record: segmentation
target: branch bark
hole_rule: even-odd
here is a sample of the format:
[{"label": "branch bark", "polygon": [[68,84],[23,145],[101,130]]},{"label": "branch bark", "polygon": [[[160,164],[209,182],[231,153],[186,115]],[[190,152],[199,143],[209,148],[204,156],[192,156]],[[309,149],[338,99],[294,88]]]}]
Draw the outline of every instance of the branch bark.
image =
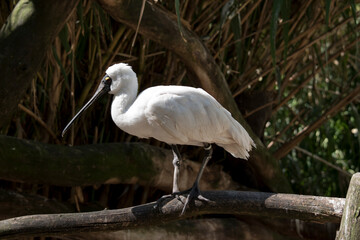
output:
[{"label": "branch bark", "polygon": [[[243,118],[233,98],[224,76],[206,47],[198,36],[184,25],[182,27],[182,35],[180,32],[175,15],[163,9],[148,1],[146,1],[141,23],[139,29],[139,33],[173,51],[183,62],[186,66],[189,72],[195,75],[203,88],[212,95],[231,112],[236,119],[244,126],[256,143],[257,147],[250,153],[251,157],[249,163],[257,170],[253,172],[259,175],[263,182],[274,192],[292,192],[291,188],[287,180],[282,173],[277,160],[271,154],[263,144],[260,139],[256,136]],[[104,9],[110,14],[112,18],[136,30],[141,10],[142,1],[116,0],[98,0]]]},{"label": "branch bark", "polygon": [[8,123],[17,108],[17,105],[24,95],[33,77],[38,70],[45,54],[48,49],[79,1],[73,1],[69,0],[65,1],[61,0],[50,1],[44,0],[35,0],[29,1],[23,0],[18,2],[0,31],[0,70],[1,74],[0,83],[0,128]]},{"label": "branch bark", "polygon": [[336,239],[339,240],[355,240],[360,239],[360,172],[353,175],[350,183],[347,194],[345,205],[343,212],[344,212],[342,217],[340,229],[338,235]]},{"label": "branch bark", "polygon": [[[207,239],[211,238],[222,239],[242,239],[261,240],[272,236],[277,239],[288,239],[288,236],[299,237],[299,239],[334,239],[339,224],[335,223],[323,223],[306,222],[295,219],[278,219],[246,216],[236,217],[230,216],[226,218],[206,218],[181,220],[174,222],[167,222],[158,226],[147,227],[113,232],[83,233],[74,233],[63,236],[64,239],[124,239],[124,235],[131,239],[163,239],[176,234],[177,238],[192,239]],[[76,211],[74,204],[59,202],[56,200],[37,195],[22,193],[0,189],[0,220],[17,217],[25,215],[62,213],[70,213]],[[100,205],[88,203],[79,207],[84,211],[98,211],[104,209]],[[57,239],[62,239],[60,236],[56,236]]]},{"label": "branch bark", "polygon": [[[28,140],[24,140],[0,135],[0,178],[11,181],[46,184],[60,186],[80,186],[101,184],[105,183],[112,184],[119,183],[132,184],[136,183],[146,186],[152,186],[168,192],[172,189],[173,168],[172,161],[173,156],[171,151],[141,143],[119,143],[97,144],[71,147],[56,145],[46,144]],[[206,168],[200,185],[202,189],[237,189],[238,185],[232,181],[230,176],[221,170],[221,167],[212,165]],[[189,188],[195,180],[198,171],[200,167],[199,163],[184,160],[181,170],[181,176],[179,185],[183,190]]]},{"label": "branch bark", "polygon": [[[247,222],[232,218],[213,218],[211,219],[189,219],[166,223],[159,226],[155,226],[144,228],[111,232],[87,233],[78,233],[65,235],[65,239],[77,239],[96,240],[101,239],[122,240],[127,239],[138,240],[149,239],[153,240],[168,239],[197,240],[220,239],[230,239],[253,240],[262,240],[267,239],[272,236],[278,240],[284,239],[284,240],[289,238],[281,235],[265,225],[259,222]],[[53,236],[57,238],[59,236]]]},{"label": "branch bark", "polygon": [[73,212],[75,211],[75,207],[65,203],[59,202],[55,200],[46,198],[42,196],[23,193],[13,191],[9,191],[4,189],[0,189],[0,220],[19,216],[35,214],[56,213]]},{"label": "branch bark", "polygon": [[0,221],[0,237],[17,237],[33,235],[39,235],[62,234],[89,231],[109,231],[130,229],[135,227],[160,225],[159,224],[187,217],[192,217],[204,214],[220,214],[262,216],[268,218],[280,217],[281,218],[295,218],[309,221],[324,222],[339,222],[342,214],[342,210],[346,199],[297,195],[291,194],[279,194],[255,192],[215,191],[201,193],[206,198],[212,201],[210,202],[194,201],[187,210],[183,217],[179,217],[183,206],[183,203],[175,198],[166,203],[158,208],[155,208],[155,203],[146,204],[128,208],[116,210],[106,210],[95,212],[67,214],[34,215],[21,217]]},{"label": "branch bark", "polygon": [[[111,232],[98,232],[66,234],[63,239],[78,239],[95,240],[99,239],[118,240],[130,239],[134,240],[153,239],[151,240],[173,239],[176,235],[176,239],[191,240],[226,239],[257,240],[272,239],[281,240],[324,239],[334,240],[336,234],[337,224],[331,223],[321,224],[317,223],[305,222],[298,220],[287,220],[271,219],[272,224],[265,223],[258,219],[248,216],[241,218],[230,217],[214,218],[188,219],[170,222],[156,226]],[[60,236],[53,236],[58,239]]]}]

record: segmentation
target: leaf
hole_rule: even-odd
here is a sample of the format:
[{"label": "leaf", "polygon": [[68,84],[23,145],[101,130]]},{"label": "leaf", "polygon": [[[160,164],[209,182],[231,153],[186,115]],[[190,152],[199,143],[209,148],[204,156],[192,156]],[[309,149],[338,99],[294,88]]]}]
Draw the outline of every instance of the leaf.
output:
[{"label": "leaf", "polygon": [[[353,0],[351,0],[350,3],[352,13],[354,20],[355,25],[354,30],[355,31],[353,31],[357,39],[358,37],[358,31],[356,29],[357,25],[356,8],[355,1]],[[358,56],[359,50],[359,43],[360,42],[356,41],[356,56]],[[355,62],[357,67],[359,65],[358,62],[358,58],[356,58]]]},{"label": "leaf", "polygon": [[242,44],[240,40],[241,38],[241,17],[239,12],[232,20],[231,23],[231,28],[234,35],[235,45],[237,57],[237,60],[239,64],[239,66],[241,65],[241,61],[243,60],[242,52],[241,50]]},{"label": "leaf", "polygon": [[325,2],[326,6],[325,4],[326,14],[325,20],[326,22],[326,26],[329,27],[330,10],[331,1],[332,0],[326,0],[326,4]]},{"label": "leaf", "polygon": [[356,26],[357,24],[356,12],[356,8],[355,1],[354,0],[350,0],[350,4],[352,13],[354,20]]},{"label": "leaf", "polygon": [[68,53],[71,51],[71,48],[68,41],[69,35],[68,37],[69,33],[68,35],[68,29],[66,25],[62,28],[62,29],[59,34],[59,38],[61,42],[61,43],[64,48],[67,54]]},{"label": "leaf", "polygon": [[131,45],[130,54],[131,55],[132,50],[135,45],[135,42],[137,35],[139,31],[140,24],[142,19],[145,7],[146,0],[143,0],[142,2],[141,11],[140,9],[140,14],[137,25],[135,32],[135,34]]},{"label": "leaf", "polygon": [[283,4],[283,0],[274,0],[270,25],[270,47],[274,71],[276,80],[278,85],[278,88],[280,91],[281,87],[281,75],[278,67],[276,64],[276,35],[277,31],[278,21],[279,14]]},{"label": "leaf", "polygon": [[185,40],[185,37],[184,39],[183,34],[181,22],[180,8],[180,4],[179,0],[175,0],[175,10],[176,12],[178,25],[180,33],[183,39]]},{"label": "leaf", "polygon": [[221,30],[224,24],[230,15],[231,15],[233,7],[234,1],[235,0],[231,0],[227,2],[223,7],[221,11],[220,20],[220,30]]},{"label": "leaf", "polygon": [[270,26],[270,43],[271,53],[273,64],[274,70],[276,66],[276,35],[278,23],[278,19],[279,15],[283,2],[283,0],[274,0],[273,4],[272,11]]},{"label": "leaf", "polygon": [[58,55],[54,46],[52,46],[52,50],[54,58],[60,68],[60,70],[63,75],[65,79],[65,83],[69,82],[68,81],[68,76],[64,67],[60,59],[59,55]]},{"label": "leaf", "polygon": [[315,43],[313,47],[314,49],[314,50],[318,63],[318,65],[321,69],[323,76],[325,77],[327,76],[325,67],[324,67],[325,65],[322,60],[320,50],[319,50],[317,45]]},{"label": "leaf", "polygon": [[[352,103],[351,102],[351,106],[350,104],[352,112],[355,119],[355,124],[359,132],[360,128],[360,115],[356,106]],[[360,149],[360,134],[358,133],[357,135],[359,147]]]},{"label": "leaf", "polygon": [[290,25],[289,23],[291,10],[290,3],[291,5],[291,1],[284,1],[284,4],[282,5],[281,14],[284,24],[282,33],[283,33],[284,46],[284,50],[283,54],[285,62],[286,62],[288,50],[289,34],[289,29]]},{"label": "leaf", "polygon": [[219,29],[220,35],[219,33],[218,45],[220,48],[222,36],[221,31],[222,33],[223,26],[228,18],[231,16],[233,9],[234,0],[230,0],[224,5],[221,11],[220,20]]}]

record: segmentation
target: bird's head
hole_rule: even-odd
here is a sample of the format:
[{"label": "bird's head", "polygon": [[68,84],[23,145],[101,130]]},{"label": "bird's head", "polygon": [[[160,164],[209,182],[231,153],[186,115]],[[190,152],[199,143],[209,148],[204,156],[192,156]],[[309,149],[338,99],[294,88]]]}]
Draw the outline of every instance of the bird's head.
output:
[{"label": "bird's head", "polygon": [[111,66],[107,69],[105,75],[102,79],[95,93],[91,98],[79,111],[71,120],[63,130],[62,135],[63,136],[73,123],[89,106],[106,93],[113,94],[119,93],[120,89],[128,90],[127,88],[131,87],[137,91],[137,80],[136,75],[132,69],[128,64],[123,63],[119,63]]},{"label": "bird's head", "polygon": [[[132,87],[131,85],[136,84],[136,89],[137,87],[137,80],[135,72],[132,69],[128,64],[124,63],[119,63],[111,66],[106,70],[106,74],[111,80],[110,90],[109,92],[110,94],[114,94],[118,93],[121,89]],[[126,92],[129,89],[125,89]]]}]

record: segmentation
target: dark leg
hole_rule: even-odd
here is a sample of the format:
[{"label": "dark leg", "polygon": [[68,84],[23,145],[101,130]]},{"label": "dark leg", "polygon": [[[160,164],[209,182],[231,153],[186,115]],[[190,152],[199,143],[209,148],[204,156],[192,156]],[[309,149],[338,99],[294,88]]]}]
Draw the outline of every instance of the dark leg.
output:
[{"label": "dark leg", "polygon": [[179,171],[181,161],[181,157],[178,150],[176,145],[171,145],[173,151],[174,157],[173,161],[174,169],[173,190],[172,194],[163,196],[159,199],[157,200],[157,204],[154,206],[155,208],[159,206],[162,201],[166,198],[172,197],[172,198],[176,197],[180,200],[179,196],[186,194],[188,194],[188,195],[184,204],[184,206],[180,216],[184,214],[187,206],[194,198],[196,198],[203,201],[210,201],[204,197],[200,194],[199,187],[199,182],[201,178],[205,168],[208,162],[211,158],[213,150],[212,151],[212,146],[209,144],[204,144],[205,154],[204,158],[196,179],[193,185],[190,189],[183,191],[180,192],[178,187]]},{"label": "dark leg", "polygon": [[205,154],[202,164],[196,179],[191,189],[189,189],[190,191],[188,195],[181,214],[182,216],[185,212],[185,210],[190,201],[194,199],[194,198],[198,198],[200,200],[209,201],[209,200],[205,198],[200,194],[199,187],[199,182],[201,178],[205,168],[208,162],[211,158],[213,150],[212,151],[212,146],[209,144],[204,144]]}]

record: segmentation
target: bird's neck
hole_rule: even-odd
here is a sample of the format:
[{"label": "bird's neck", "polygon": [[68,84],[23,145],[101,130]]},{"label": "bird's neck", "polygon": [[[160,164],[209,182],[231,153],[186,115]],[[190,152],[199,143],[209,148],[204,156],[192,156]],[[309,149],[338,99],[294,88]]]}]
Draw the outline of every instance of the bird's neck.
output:
[{"label": "bird's neck", "polygon": [[137,87],[135,88],[127,89],[125,88],[115,94],[114,95],[111,107],[111,113],[113,121],[118,125],[122,120],[124,116],[123,116],[128,110],[135,100],[137,95]]}]

